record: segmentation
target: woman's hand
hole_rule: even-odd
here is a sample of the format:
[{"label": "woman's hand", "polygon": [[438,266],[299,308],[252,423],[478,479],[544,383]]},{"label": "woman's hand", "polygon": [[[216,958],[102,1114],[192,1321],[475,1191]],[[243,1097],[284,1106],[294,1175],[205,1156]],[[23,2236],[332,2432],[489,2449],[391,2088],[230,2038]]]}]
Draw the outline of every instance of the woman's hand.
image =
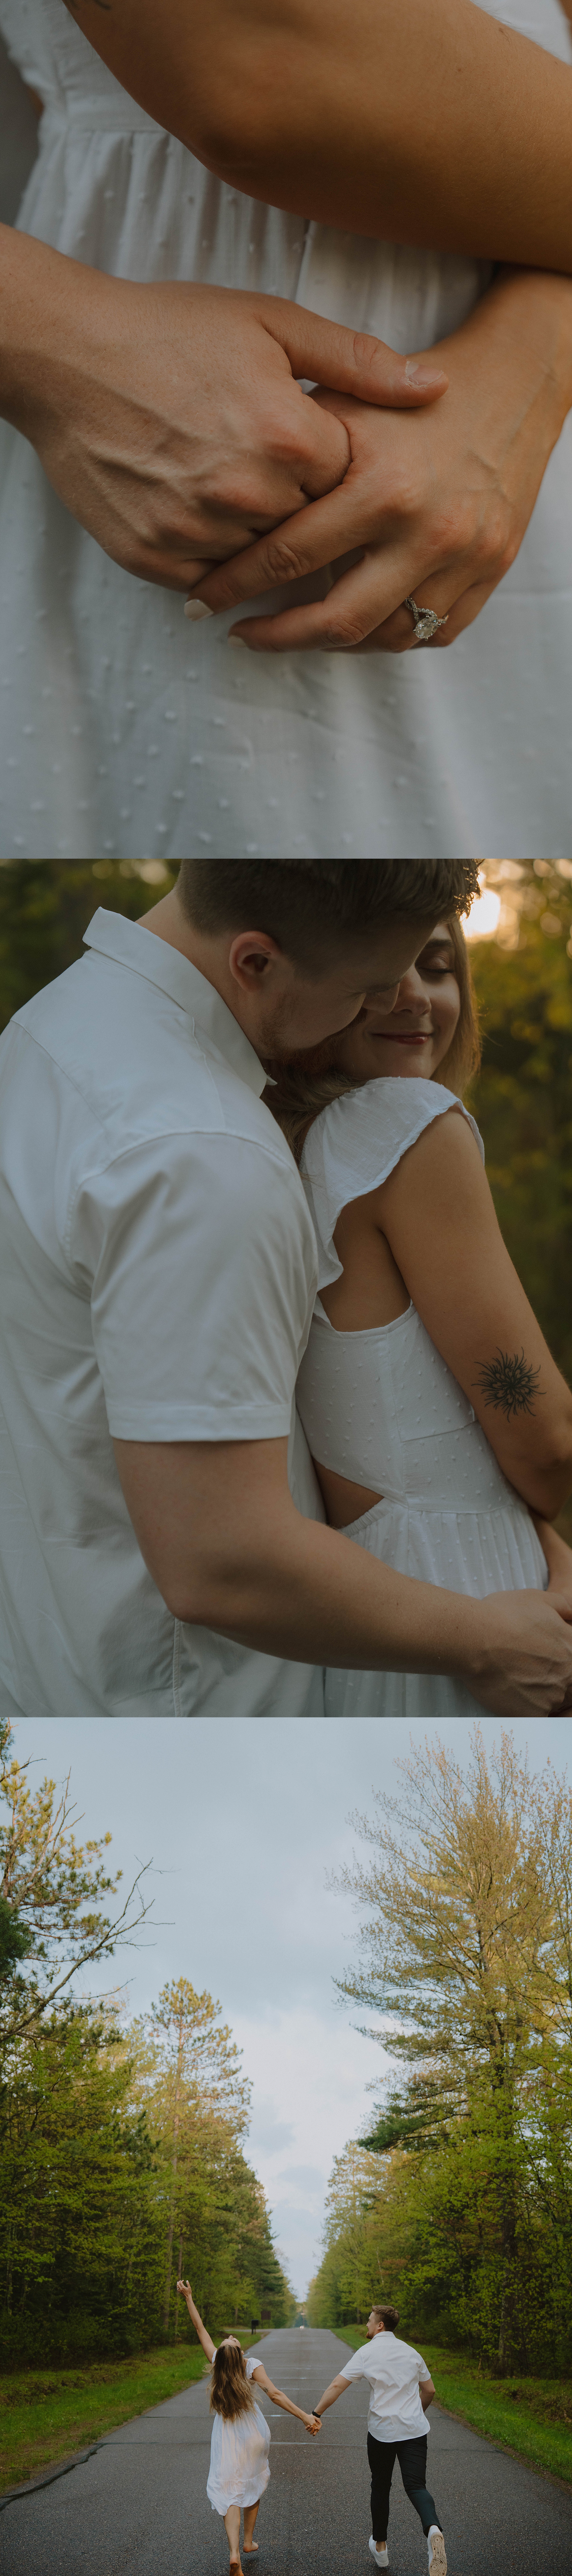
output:
[{"label": "woman's hand", "polygon": [[306,2428],[313,2437],[321,2430],[321,2421],[317,2416],[304,2414],[303,2418]]},{"label": "woman's hand", "polygon": [[196,581],[205,558],[227,557],[313,497],[330,491],[348,470],[350,438],[341,419],[320,410],[296,379],[307,377],[383,403],[414,407],[441,394],[447,384],[438,360],[407,361],[377,341],[321,319],[285,300],[189,283],[140,284],[108,277],[4,226],[0,231],[0,411],[34,444],[50,481],[66,505],[109,555],[135,576],[185,591]]},{"label": "woman's hand", "polygon": [[195,587],[211,610],[222,610],[360,550],[361,557],[318,602],[244,620],[231,630],[254,650],[412,650],[415,622],[403,603],[409,594],[448,620],[432,640],[432,650],[450,644],[474,618],[517,556],[546,465],[572,401],[572,280],[519,272],[498,279],[460,330],[431,353],[446,369],[450,383],[443,400],[410,418],[319,391],[315,402],[346,427],[353,458],[341,485]]},{"label": "woman's hand", "polygon": [[188,2281],[184,2283],[182,2279],[178,2279],[176,2284],[177,2292],[183,2295],[187,2301],[189,2297],[192,2301],[192,2294],[191,2287]]}]

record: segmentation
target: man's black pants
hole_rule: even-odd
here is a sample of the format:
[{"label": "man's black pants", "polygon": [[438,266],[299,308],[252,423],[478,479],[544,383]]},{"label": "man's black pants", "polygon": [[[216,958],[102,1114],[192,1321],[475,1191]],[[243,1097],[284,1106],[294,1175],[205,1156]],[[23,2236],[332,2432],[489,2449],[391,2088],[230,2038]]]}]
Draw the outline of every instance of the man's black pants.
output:
[{"label": "man's black pants", "polygon": [[427,2436],[380,2443],[368,2431],[367,2448],[372,2477],[371,2490],[371,2507],[373,2538],[378,2543],[387,2537],[391,2480],[396,2456],[399,2460],[402,2480],[407,2495],[421,2520],[426,2537],[432,2524],[441,2529],[433,2498],[426,2487]]}]

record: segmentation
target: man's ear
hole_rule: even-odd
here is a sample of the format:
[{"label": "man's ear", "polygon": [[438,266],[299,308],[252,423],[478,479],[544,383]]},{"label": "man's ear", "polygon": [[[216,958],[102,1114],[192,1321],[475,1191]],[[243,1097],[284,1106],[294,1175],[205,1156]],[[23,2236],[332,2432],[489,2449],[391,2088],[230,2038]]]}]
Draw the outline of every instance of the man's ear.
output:
[{"label": "man's ear", "polygon": [[277,962],[284,964],[283,953],[272,936],[261,931],[243,931],[235,935],[230,948],[228,962],[231,975],[241,989],[249,993],[258,990],[270,966]]}]

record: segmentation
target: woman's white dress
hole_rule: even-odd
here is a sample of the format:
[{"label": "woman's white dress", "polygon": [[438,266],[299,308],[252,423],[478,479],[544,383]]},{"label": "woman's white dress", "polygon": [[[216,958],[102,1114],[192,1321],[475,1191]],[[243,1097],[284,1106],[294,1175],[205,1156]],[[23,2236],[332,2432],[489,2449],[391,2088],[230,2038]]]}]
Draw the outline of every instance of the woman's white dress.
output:
[{"label": "woman's white dress", "polygon": [[[297,1384],[297,1404],[313,1459],[384,1498],[345,1530],[354,1542],[402,1574],[477,1598],[506,1589],[545,1588],[548,1580],[546,1561],[527,1508],[506,1480],[467,1397],[433,1343],[412,1303],[404,1314],[382,1328],[353,1332],[335,1330],[327,1319],[319,1295]],[[319,1290],[343,1274],[332,1236],[342,1208],[383,1182],[428,1125],[451,1109],[470,1115],[444,1086],[416,1079],[386,1077],[372,1081],[329,1106],[311,1126],[300,1167],[319,1246]],[[435,1716],[479,1714],[477,1705],[462,1683],[427,1675],[338,1670],[326,1672],[325,1707],[330,1715]],[[484,1158],[484,1149],[473,1118],[468,1118]]]},{"label": "woman's white dress", "polygon": [[[224,2516],[232,2504],[247,2506],[253,2504],[260,2498],[270,2478],[268,2456],[270,2444],[270,2428],[256,2400],[253,2409],[229,2422],[217,2413],[214,2417],[207,2493],[213,2510]],[[261,2355],[249,2353],[245,2358],[247,2379],[251,2379],[254,2371],[261,2361]]]},{"label": "woman's white dress", "polygon": [[[300,654],[248,657],[227,648],[228,616],[188,627],[181,596],[132,579],[108,559],[54,496],[28,443],[0,423],[0,853],[7,857],[75,857],[302,856],[570,855],[571,837],[569,678],[572,656],[572,429],[569,419],[548,467],[529,530],[514,565],[477,620],[447,654],[416,649],[406,657]],[[424,347],[461,323],[491,278],[488,264],[360,239],[250,201],[214,178],[133,103],[108,73],[59,0],[0,0],[0,29],[25,79],[45,100],[38,157],[19,213],[20,227],[80,260],[134,280],[189,279],[280,294],[340,322],[379,334],[399,350]],[[487,0],[491,10],[570,62],[570,30],[555,0]],[[324,595],[328,573],[283,595]]]}]

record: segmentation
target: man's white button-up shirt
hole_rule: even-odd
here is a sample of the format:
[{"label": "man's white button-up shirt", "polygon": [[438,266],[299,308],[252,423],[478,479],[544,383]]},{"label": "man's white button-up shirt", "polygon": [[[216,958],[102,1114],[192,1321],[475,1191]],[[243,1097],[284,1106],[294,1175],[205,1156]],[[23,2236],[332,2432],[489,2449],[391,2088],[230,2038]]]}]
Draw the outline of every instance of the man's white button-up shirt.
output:
[{"label": "man's white button-up shirt", "polygon": [[290,1490],[303,1513],[323,1518],[317,1484],[293,1401],[297,1370],[308,1336],[317,1280],[316,1245],[301,1182],[285,1141],[260,1096],[266,1078],[251,1045],[217,992],[182,954],[122,915],[99,910],[86,933],[87,954],[17,1013],[0,1041],[0,1707],[6,1714],[321,1714],[322,1671],[278,1661],[174,1620],[143,1562],[117,1475],[112,1441],[258,1440],[289,1435]]}]

